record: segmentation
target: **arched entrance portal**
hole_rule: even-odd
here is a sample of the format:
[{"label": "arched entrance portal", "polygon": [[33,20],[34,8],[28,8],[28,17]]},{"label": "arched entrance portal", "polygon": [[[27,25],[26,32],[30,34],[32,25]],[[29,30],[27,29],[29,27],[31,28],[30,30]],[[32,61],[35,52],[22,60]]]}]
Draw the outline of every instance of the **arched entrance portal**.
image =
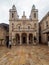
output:
[{"label": "arched entrance portal", "polygon": [[28,34],[24,33],[22,35],[22,44],[27,44],[27,35]]},{"label": "arched entrance portal", "polygon": [[29,34],[29,44],[32,44],[33,42],[33,35],[31,34]]},{"label": "arched entrance portal", "polygon": [[20,44],[20,38],[19,34],[16,34],[16,44]]}]

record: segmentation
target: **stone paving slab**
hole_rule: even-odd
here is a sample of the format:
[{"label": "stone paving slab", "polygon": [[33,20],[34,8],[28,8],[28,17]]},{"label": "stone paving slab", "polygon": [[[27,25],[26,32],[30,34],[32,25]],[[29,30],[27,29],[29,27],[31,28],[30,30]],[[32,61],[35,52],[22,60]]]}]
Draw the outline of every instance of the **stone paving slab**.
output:
[{"label": "stone paving slab", "polygon": [[48,47],[43,45],[44,46],[40,45],[37,45],[39,46],[12,46],[12,48],[11,49],[4,47],[0,47],[0,65],[49,65],[49,48]]}]

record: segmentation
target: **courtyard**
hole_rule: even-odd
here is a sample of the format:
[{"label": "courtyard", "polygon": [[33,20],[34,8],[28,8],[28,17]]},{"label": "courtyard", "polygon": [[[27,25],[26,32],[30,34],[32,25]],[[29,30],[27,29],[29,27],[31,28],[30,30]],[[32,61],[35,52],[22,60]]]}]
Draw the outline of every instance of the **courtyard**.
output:
[{"label": "courtyard", "polygon": [[24,46],[12,46],[12,48],[11,49],[7,48],[4,46],[0,46],[0,65],[49,65],[49,50],[48,46],[43,45],[33,46],[26,46],[22,45]]}]

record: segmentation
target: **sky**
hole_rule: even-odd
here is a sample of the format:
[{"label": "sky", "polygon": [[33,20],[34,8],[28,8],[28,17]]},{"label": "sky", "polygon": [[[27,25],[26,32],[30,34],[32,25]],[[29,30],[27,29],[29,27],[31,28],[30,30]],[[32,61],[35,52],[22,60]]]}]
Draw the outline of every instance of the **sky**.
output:
[{"label": "sky", "polygon": [[9,9],[11,9],[13,4],[15,5],[19,16],[21,18],[23,14],[23,12],[24,10],[27,17],[28,19],[30,15],[30,14],[33,4],[35,5],[36,9],[38,9],[38,17],[39,21],[42,19],[49,10],[49,0],[0,0],[0,23],[5,23],[9,24]]}]

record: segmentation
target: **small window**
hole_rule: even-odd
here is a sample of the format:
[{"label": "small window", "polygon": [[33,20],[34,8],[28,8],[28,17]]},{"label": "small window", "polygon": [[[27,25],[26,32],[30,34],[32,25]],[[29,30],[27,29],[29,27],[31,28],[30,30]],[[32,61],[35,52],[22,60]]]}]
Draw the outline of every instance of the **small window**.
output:
[{"label": "small window", "polygon": [[34,27],[36,28],[36,23],[34,23]]},{"label": "small window", "polygon": [[13,19],[14,15],[12,12],[12,17]]},{"label": "small window", "polygon": [[46,21],[46,27],[48,27],[48,21]]},{"label": "small window", "polygon": [[20,29],[20,26],[17,27]]},{"label": "small window", "polygon": [[30,26],[28,26],[28,29],[30,29]]},{"label": "small window", "polygon": [[14,25],[13,22],[12,25]]},{"label": "small window", "polygon": [[34,13],[34,18],[36,18],[36,13]]}]

